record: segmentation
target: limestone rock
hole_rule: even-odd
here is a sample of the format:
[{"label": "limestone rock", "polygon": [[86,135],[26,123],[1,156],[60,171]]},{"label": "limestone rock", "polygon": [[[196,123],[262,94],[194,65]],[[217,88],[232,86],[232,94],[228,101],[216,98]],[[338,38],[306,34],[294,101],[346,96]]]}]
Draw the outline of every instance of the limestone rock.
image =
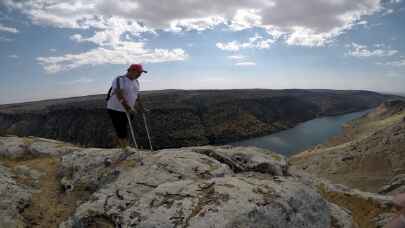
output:
[{"label": "limestone rock", "polygon": [[[124,190],[120,193],[123,207],[109,208],[115,200],[108,199],[103,203],[99,203],[97,210],[91,209],[85,204],[78,209],[70,224],[79,224],[84,227],[95,222],[100,218],[109,218],[111,224],[123,227],[216,227],[300,227],[329,227],[331,216],[328,209],[328,205],[316,191],[298,182],[282,177],[276,182],[272,180],[264,180],[242,177],[219,177],[208,180],[184,180],[164,183],[140,196],[138,200],[127,198]],[[69,221],[63,225],[69,225]],[[105,214],[96,214],[101,212]]]},{"label": "limestone rock", "polygon": [[400,174],[396,176],[389,182],[389,183],[381,188],[379,192],[380,193],[382,194],[393,195],[405,192],[405,174]]},{"label": "limestone rock", "polygon": [[12,227],[21,228],[26,227],[23,217],[18,213],[24,208],[30,204],[31,198],[31,191],[17,184],[8,168],[1,166],[0,167],[0,227]]},{"label": "limestone rock", "polygon": [[40,138],[28,137],[25,138],[9,136],[7,137],[0,137],[0,156],[7,158],[16,159],[34,157],[47,155],[52,156],[60,156],[69,153],[79,148],[69,144],[58,141]]},{"label": "limestone rock", "polygon": [[328,202],[329,209],[331,213],[331,228],[357,228],[357,224],[356,226],[353,222],[353,220],[350,210],[340,207],[335,204],[331,203]]},{"label": "limestone rock", "polygon": [[271,152],[271,151],[254,147],[241,147],[223,146],[221,147],[207,146],[192,149],[192,151],[199,153],[204,154],[213,158],[230,166],[236,173],[240,172],[244,172],[253,171],[261,173],[267,173],[272,175],[281,176],[287,174],[287,162],[284,156]]},{"label": "limestone rock", "polygon": [[67,154],[61,158],[61,165],[58,171],[58,174],[61,178],[61,184],[65,190],[70,191],[76,188],[85,190],[94,191],[103,185],[110,182],[119,175],[119,171],[113,164],[117,163],[127,153],[121,149],[107,149],[90,148],[86,149],[77,150],[69,154]]},{"label": "limestone rock", "polygon": [[16,137],[0,137],[0,155],[1,157],[12,158],[17,158],[22,157],[22,156],[27,154],[28,150],[27,151],[27,146],[24,140],[24,138]]}]

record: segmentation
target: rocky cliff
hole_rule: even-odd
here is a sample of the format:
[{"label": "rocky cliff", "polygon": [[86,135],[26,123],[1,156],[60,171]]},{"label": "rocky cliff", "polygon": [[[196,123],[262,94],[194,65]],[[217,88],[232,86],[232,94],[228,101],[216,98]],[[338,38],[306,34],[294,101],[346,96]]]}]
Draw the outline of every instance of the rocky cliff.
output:
[{"label": "rocky cliff", "polygon": [[[321,116],[334,115],[357,111],[375,107],[392,96],[365,91],[300,90],[257,90],[214,90],[192,91],[171,90],[144,92],[143,96],[145,105],[150,111],[148,115],[152,132],[152,139],[156,148],[168,148],[212,144],[220,144],[256,136],[264,135],[292,127],[301,122]],[[112,147],[114,134],[111,122],[106,112],[105,107],[104,95],[92,96],[16,104],[0,106],[0,134],[9,134],[21,136],[35,136],[56,139],[84,146]],[[140,145],[147,146],[144,127],[141,117],[135,117],[136,134]]]},{"label": "rocky cliff", "polygon": [[[395,211],[391,203],[392,197],[354,190],[308,175],[301,171],[289,166],[285,158],[268,150],[225,146],[210,146],[160,150],[154,152],[129,149],[125,151],[117,149],[83,148],[57,141],[39,138],[0,137],[0,227],[57,227],[61,228],[94,227],[207,227],[225,228],[230,227],[318,228],[365,228],[382,227]],[[143,165],[138,162],[142,153]]]},{"label": "rocky cliff", "polygon": [[379,192],[386,194],[392,194],[404,191],[405,187],[405,156],[405,101],[401,100],[392,100],[384,103],[372,112],[367,115],[348,124],[345,128],[345,134],[332,140],[327,145],[322,145],[294,156],[289,160],[295,167],[328,179],[336,183],[340,183],[353,187],[368,191]]}]

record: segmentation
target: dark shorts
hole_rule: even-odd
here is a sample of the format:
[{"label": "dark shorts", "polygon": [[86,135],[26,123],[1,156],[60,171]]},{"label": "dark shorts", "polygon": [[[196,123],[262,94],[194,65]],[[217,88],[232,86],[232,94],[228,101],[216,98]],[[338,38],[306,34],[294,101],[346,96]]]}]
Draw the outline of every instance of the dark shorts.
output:
[{"label": "dark shorts", "polygon": [[127,131],[128,123],[127,117],[125,112],[115,111],[116,110],[107,109],[108,112],[113,124],[115,130],[118,137],[122,139],[125,138],[127,138],[128,134],[128,129]]}]

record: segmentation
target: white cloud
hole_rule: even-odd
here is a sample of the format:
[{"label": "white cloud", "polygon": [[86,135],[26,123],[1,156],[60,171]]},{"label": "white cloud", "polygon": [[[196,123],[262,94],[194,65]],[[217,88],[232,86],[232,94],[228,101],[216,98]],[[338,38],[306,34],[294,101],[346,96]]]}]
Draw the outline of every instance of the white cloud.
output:
[{"label": "white cloud", "polygon": [[234,16],[230,24],[230,28],[235,31],[238,31],[254,27],[260,27],[261,25],[262,18],[259,14],[260,10],[250,9],[240,9],[236,11]]},{"label": "white cloud", "polygon": [[86,84],[90,83],[94,81],[94,79],[88,78],[80,78],[76,80],[68,81],[61,82],[58,84],[65,85],[71,85],[82,84]]},{"label": "white cloud", "polygon": [[215,45],[220,49],[226,51],[239,51],[241,46],[241,44],[240,43],[236,41],[231,41],[233,42],[223,43],[219,42]]},{"label": "white cloud", "polygon": [[392,78],[396,78],[401,76],[402,75],[397,72],[390,71],[392,72],[388,72],[385,76]]},{"label": "white cloud", "polygon": [[169,31],[178,32],[185,31],[203,31],[208,29],[212,29],[216,26],[225,22],[225,18],[217,16],[212,16],[214,17],[196,18],[177,20],[175,20],[170,23],[170,28],[166,30]]},{"label": "white cloud", "polygon": [[11,42],[12,40],[12,39],[4,37],[0,37],[0,42]]},{"label": "white cloud", "polygon": [[5,25],[0,24],[0,32],[16,33],[20,32],[16,29],[16,28],[4,26]]},{"label": "white cloud", "polygon": [[[91,27],[99,29],[106,29],[109,25],[104,22],[110,18],[120,18],[141,24],[150,30],[162,29],[171,31],[190,30],[200,30],[211,29],[215,26],[223,23],[227,25],[233,30],[241,30],[256,27],[267,29],[272,28],[273,32],[276,27],[278,34],[286,34],[287,44],[317,46],[325,45],[332,39],[349,29],[359,21],[363,21],[364,16],[373,14],[383,8],[381,0],[333,0],[329,1],[321,0],[308,0],[304,1],[288,0],[224,0],[220,1],[214,0],[195,0],[191,1],[177,0],[168,1],[164,0],[140,0],[136,1],[122,0],[118,3],[112,0],[40,0],[34,1],[2,0],[4,5],[21,11],[30,17],[33,23],[64,28],[78,28],[85,29]],[[395,3],[399,0],[391,0]]]},{"label": "white cloud", "polygon": [[287,37],[286,43],[290,45],[297,45],[313,47],[317,47],[324,46],[329,43],[333,41],[332,39],[340,34],[343,31],[337,30],[333,31],[324,33],[317,33],[313,30],[305,27],[303,27],[298,26],[296,27],[291,28],[292,30],[291,34]]},{"label": "white cloud", "polygon": [[18,55],[14,54],[7,56],[10,58],[18,59],[20,57]]},{"label": "white cloud", "polygon": [[[78,29],[76,34],[70,38],[76,42],[91,42],[98,46],[94,49],[83,53],[66,55],[57,57],[43,57],[37,58],[47,71],[52,72],[71,69],[86,64],[101,64],[107,62],[100,60],[99,54],[107,54],[106,59],[111,58],[111,62],[127,63],[128,56],[136,60],[153,61],[166,61],[184,60],[187,55],[182,49],[164,50],[158,50],[139,48],[135,51],[125,49],[131,45],[137,46],[142,42],[146,42],[140,37],[145,33],[158,33],[163,30],[174,32],[212,29],[219,25],[228,26],[230,30],[236,31],[254,28],[261,28],[268,32],[269,37],[262,37],[242,43],[238,41],[234,41],[227,43],[217,43],[218,48],[229,51],[237,51],[244,48],[252,48],[265,49],[278,40],[282,40],[291,45],[316,46],[323,46],[333,41],[336,37],[349,30],[358,23],[365,24],[364,16],[373,14],[383,9],[382,0],[307,0],[303,1],[289,0],[194,0],[190,1],[178,0],[122,0],[118,2],[114,0],[39,0],[32,1],[10,0],[1,0],[0,5],[19,11],[29,17],[32,23],[40,25],[69,29]],[[95,31],[93,35],[88,36],[81,32],[88,29]],[[19,32],[16,29],[5,27],[10,32]],[[125,59],[117,62],[118,58]],[[87,57],[96,59],[83,59]]]},{"label": "white cloud", "polygon": [[74,34],[69,38],[76,42],[90,42],[96,44],[98,47],[89,51],[77,54],[68,54],[63,56],[51,57],[42,57],[36,58],[48,73],[56,73],[62,71],[67,71],[85,65],[114,64],[128,64],[136,62],[155,62],[182,61],[188,58],[188,54],[182,49],[174,49],[170,50],[162,49],[145,49],[145,43],[132,41],[131,36],[137,37],[140,33],[149,32],[153,33],[155,32],[136,22],[126,20],[122,18],[117,18],[113,17],[103,21],[103,27],[99,23],[97,26],[105,28],[95,32],[93,36],[88,37],[84,37],[80,34]]},{"label": "white cloud", "polygon": [[230,59],[235,60],[242,60],[246,58],[246,56],[240,55],[232,55],[227,57]]},{"label": "white cloud", "polygon": [[114,64],[130,64],[135,62],[152,63],[172,61],[179,61],[187,59],[188,55],[181,49],[174,49],[170,50],[162,49],[146,49],[143,42],[121,42],[119,45],[111,47],[99,47],[83,53],[75,54],[67,54],[63,56],[53,57],[42,57],[36,58],[48,73],[55,73],[70,70],[85,65]]},{"label": "white cloud", "polygon": [[237,66],[256,66],[256,63],[254,62],[240,62],[235,64]]},{"label": "white cloud", "polygon": [[383,57],[392,56],[398,53],[398,50],[394,50],[392,49],[386,48],[384,44],[377,44],[373,46],[377,48],[373,50],[369,50],[368,46],[355,43],[351,43],[351,50],[349,50],[348,55],[355,57],[363,58],[368,57]]},{"label": "white cloud", "polygon": [[401,67],[405,66],[405,58],[402,58],[402,59],[395,61],[388,62],[384,62],[376,63],[380,65],[392,66],[397,67]]},{"label": "white cloud", "polygon": [[[142,33],[149,32],[154,32],[144,26],[143,26],[136,22],[127,20],[122,18],[113,18],[106,19],[103,23],[105,27],[101,31],[96,31],[94,35],[85,39],[81,34],[75,34],[70,37],[73,40],[79,42],[91,42],[101,46],[112,46],[117,45],[125,38],[129,37],[123,35],[131,35],[137,37]],[[131,37],[128,38],[131,39]]]},{"label": "white cloud", "polygon": [[257,34],[255,36],[248,38],[250,39],[246,42],[241,43],[238,41],[232,41],[227,43],[223,43],[219,42],[215,45],[220,49],[226,51],[238,51],[242,49],[251,48],[264,49],[268,49],[272,43],[274,43],[276,40],[269,38],[267,39]]}]

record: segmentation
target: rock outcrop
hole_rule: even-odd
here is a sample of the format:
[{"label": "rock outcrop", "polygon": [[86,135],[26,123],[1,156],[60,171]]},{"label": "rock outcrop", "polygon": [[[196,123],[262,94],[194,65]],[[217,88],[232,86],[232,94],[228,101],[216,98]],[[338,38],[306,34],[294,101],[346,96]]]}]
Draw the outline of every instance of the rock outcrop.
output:
[{"label": "rock outcrop", "polygon": [[[351,189],[310,175],[289,165],[284,157],[267,150],[250,147],[246,148],[226,146],[209,146],[159,150],[154,152],[131,149],[125,151],[116,149],[82,148],[56,141],[36,138],[0,137],[0,214],[2,218],[0,227],[58,227],[62,228],[87,227],[276,227],[365,228],[381,227],[394,212],[391,202],[391,197]],[[142,152],[143,166],[138,162]]]},{"label": "rock outcrop", "polygon": [[[148,115],[152,132],[152,139],[156,148],[173,148],[211,144],[220,144],[263,135],[290,128],[301,122],[322,116],[343,114],[368,109],[374,107],[393,96],[384,95],[372,92],[364,91],[301,90],[261,90],[222,90],[184,91],[176,90],[144,92],[142,95],[145,105],[150,111]],[[85,146],[96,147],[111,147],[114,135],[112,125],[105,109],[105,95],[91,96],[7,105],[0,106],[0,134],[10,134],[22,136],[33,136],[56,139]],[[139,144],[147,148],[147,143],[142,119],[138,115],[135,119],[135,127]]]}]

